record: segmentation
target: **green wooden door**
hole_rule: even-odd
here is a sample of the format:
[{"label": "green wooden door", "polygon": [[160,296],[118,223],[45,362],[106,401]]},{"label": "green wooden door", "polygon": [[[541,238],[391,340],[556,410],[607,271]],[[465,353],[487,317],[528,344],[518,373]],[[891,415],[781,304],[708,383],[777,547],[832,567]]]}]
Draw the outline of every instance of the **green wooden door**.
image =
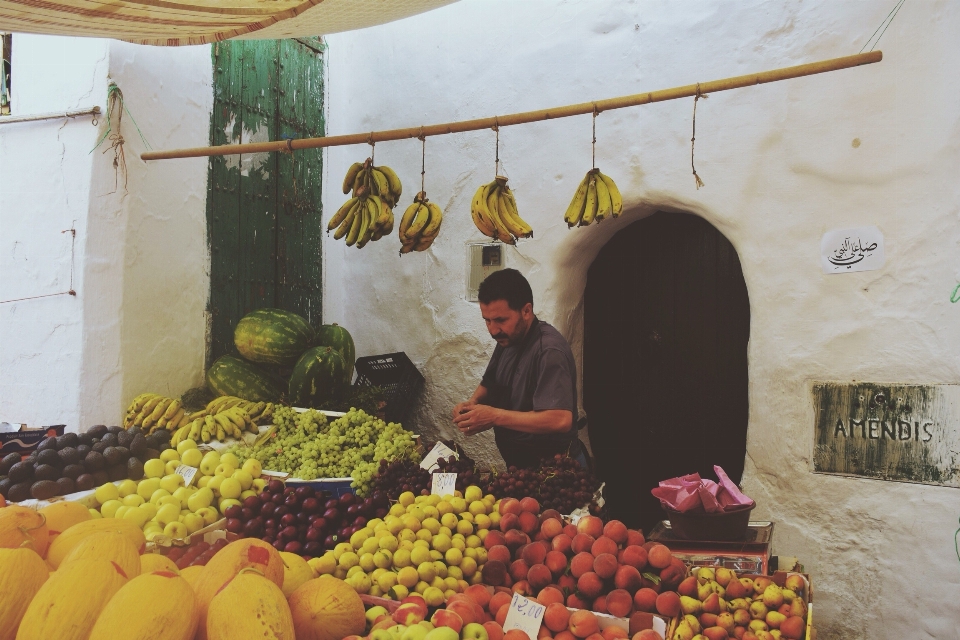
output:
[{"label": "green wooden door", "polygon": [[[207,354],[210,360],[234,351],[233,329],[242,316],[258,308],[273,307],[300,313],[316,326],[321,325],[321,149],[285,153],[214,157],[210,159],[207,214],[211,261],[211,344]],[[318,37],[287,40],[221,42],[213,47],[214,103],[211,125],[212,145],[324,136],[322,42]]]}]

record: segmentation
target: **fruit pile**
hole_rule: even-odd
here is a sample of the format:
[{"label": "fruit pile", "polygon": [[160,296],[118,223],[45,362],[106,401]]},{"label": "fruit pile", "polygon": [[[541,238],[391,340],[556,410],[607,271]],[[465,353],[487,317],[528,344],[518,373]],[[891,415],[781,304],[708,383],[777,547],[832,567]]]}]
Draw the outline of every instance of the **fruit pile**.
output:
[{"label": "fruit pile", "polygon": [[214,439],[224,441],[227,437],[240,438],[244,431],[258,434],[260,424],[270,424],[275,405],[269,402],[250,402],[234,396],[221,396],[209,402],[203,410],[189,414],[184,425],[176,429],[171,438],[171,443],[174,447],[186,438],[207,443]]},{"label": "fruit pile", "polygon": [[99,484],[125,479],[138,480],[143,477],[143,461],[159,456],[161,451],[169,448],[169,432],[162,431],[146,436],[137,427],[127,431],[118,426],[109,427],[98,425],[81,434],[67,433],[61,436],[45,438],[29,456],[21,461],[21,455],[13,452],[0,460],[0,494],[12,502],[19,502],[30,498],[45,499],[93,488]]},{"label": "fruit pile", "polygon": [[571,514],[574,510],[589,505],[601,482],[588,470],[583,468],[572,458],[558,454],[552,458],[545,459],[537,469],[518,469],[512,466],[505,472],[491,475],[484,486],[484,490],[500,498],[509,497],[515,498],[530,497],[535,498],[544,509],[553,509],[564,514]]},{"label": "fruit pile", "polygon": [[513,193],[507,185],[507,177],[497,176],[495,180],[478,188],[471,203],[471,213],[475,225],[484,235],[514,246],[518,238],[533,237],[533,229],[519,215]]},{"label": "fruit pile", "polygon": [[[399,460],[391,461],[382,458],[372,485],[373,490],[382,492],[391,500],[396,500],[402,492],[411,492],[415,495],[429,495],[432,483],[432,473],[422,469],[414,460]],[[475,463],[460,446],[451,441],[441,441],[457,454],[437,460],[437,468],[433,473],[457,473],[455,489],[462,493],[469,485],[480,484],[480,476],[476,469]]]}]

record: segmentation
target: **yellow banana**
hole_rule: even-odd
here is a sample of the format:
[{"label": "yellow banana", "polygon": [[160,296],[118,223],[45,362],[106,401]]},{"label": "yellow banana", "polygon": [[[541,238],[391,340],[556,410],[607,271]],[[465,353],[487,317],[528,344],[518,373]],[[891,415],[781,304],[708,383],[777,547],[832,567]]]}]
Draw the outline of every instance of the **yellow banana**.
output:
[{"label": "yellow banana", "polygon": [[159,397],[158,394],[148,393],[138,395],[132,402],[127,413],[133,413],[135,415],[141,411],[148,401],[155,397]]},{"label": "yellow banana", "polygon": [[420,235],[429,222],[430,216],[430,211],[428,206],[421,202],[421,206],[417,210],[416,215],[406,231],[406,235],[409,240]]},{"label": "yellow banana", "polygon": [[200,433],[201,438],[204,443],[208,443],[213,437],[216,427],[216,422],[213,417],[208,415],[204,419],[204,424],[201,428]]},{"label": "yellow banana", "polygon": [[152,426],[163,416],[166,409],[172,401],[170,398],[163,398],[155,407],[152,413],[144,419],[141,426],[144,428],[148,428]]},{"label": "yellow banana", "polygon": [[243,408],[251,418],[254,419],[262,413],[266,406],[266,403],[262,401],[255,403],[249,403]]},{"label": "yellow banana", "polygon": [[583,216],[589,184],[592,173],[591,170],[584,178],[579,185],[571,202],[564,216],[564,220],[570,228],[578,224]]},{"label": "yellow banana", "polygon": [[518,238],[532,237],[533,232],[532,228],[524,221],[520,217],[516,209],[515,201],[508,187],[504,186],[500,191],[498,198],[499,210],[501,215],[501,219],[512,235]]},{"label": "yellow banana", "polygon": [[359,193],[360,187],[366,187],[368,182],[368,170],[364,167],[356,176],[352,187],[354,196],[359,197],[362,195]]},{"label": "yellow banana", "polygon": [[171,420],[177,413],[181,407],[181,401],[178,399],[174,399],[169,405],[165,411],[162,417],[166,421]]},{"label": "yellow banana", "polygon": [[414,251],[416,246],[420,240],[420,236],[415,236],[409,239],[405,242],[403,242],[400,251],[401,255]]},{"label": "yellow banana", "polygon": [[342,188],[344,194],[349,193],[354,184],[357,176],[364,167],[364,163],[356,162],[349,167],[344,179]]},{"label": "yellow banana", "polygon": [[502,185],[499,178],[488,184],[484,196],[487,206],[487,210],[490,214],[497,232],[495,239],[499,240],[507,244],[515,245],[515,241],[509,230],[504,223],[499,208],[499,202],[498,195]]},{"label": "yellow banana", "polygon": [[236,397],[231,397],[228,401],[223,403],[218,409],[215,413],[220,413],[227,410],[231,409],[242,404],[244,401],[243,399]]},{"label": "yellow banana", "polygon": [[380,201],[380,205],[376,222],[376,230],[381,231],[387,228],[388,224],[392,227],[392,211],[385,200],[381,198]]},{"label": "yellow banana", "polygon": [[596,215],[598,202],[597,198],[596,181],[596,176],[591,176],[588,187],[587,196],[583,215],[580,222],[580,226],[589,226],[594,220]]},{"label": "yellow banana", "polygon": [[183,425],[180,424],[185,414],[183,407],[181,406],[173,417],[166,421],[165,428],[170,431],[176,430],[178,428]]},{"label": "yellow banana", "polygon": [[419,239],[414,247],[415,251],[421,252],[427,249],[432,245],[434,238],[430,237],[424,237]]},{"label": "yellow banana", "polygon": [[352,197],[345,202],[331,218],[328,224],[327,230],[328,232],[339,226],[346,218],[350,210],[355,204],[358,199],[356,197]]},{"label": "yellow banana", "polygon": [[364,222],[356,246],[360,248],[364,247],[372,237],[382,203],[381,199],[377,196],[369,196],[366,201],[366,213],[364,217]]},{"label": "yellow banana", "polygon": [[135,426],[141,426],[145,418],[151,415],[156,406],[164,399],[162,396],[157,395],[149,399],[145,404],[138,414],[134,422]]},{"label": "yellow banana", "polygon": [[402,194],[402,184],[398,176],[390,167],[384,166],[377,167],[383,174],[388,181],[390,192],[393,198],[394,202],[397,202]]},{"label": "yellow banana", "polygon": [[266,406],[263,411],[258,418],[259,420],[259,424],[268,424],[273,415],[275,406],[274,403],[268,402]]},{"label": "yellow banana", "polygon": [[362,200],[356,199],[344,219],[339,226],[334,234],[334,239],[338,240],[344,237],[352,227],[355,221],[356,216],[363,206]]},{"label": "yellow banana", "polygon": [[206,411],[215,412],[219,406],[220,406],[233,396],[218,396],[218,397],[209,402],[205,407]]},{"label": "yellow banana", "polygon": [[193,421],[189,427],[188,435],[188,439],[191,439],[195,441],[199,439],[200,435],[201,429],[204,423],[204,418],[198,418]]},{"label": "yellow banana", "polygon": [[492,221],[491,215],[486,208],[486,201],[484,196],[487,185],[482,185],[477,190],[471,202],[471,215],[474,223],[478,230],[485,235],[492,238],[496,239],[496,228]]},{"label": "yellow banana", "polygon": [[366,217],[366,206],[365,201],[362,200],[354,215],[352,216],[352,220],[345,242],[347,246],[353,246],[357,241],[360,235],[363,224]]},{"label": "yellow banana", "polygon": [[406,209],[403,214],[398,229],[398,236],[402,243],[406,242],[408,238],[408,230],[422,205],[420,201],[415,199]]},{"label": "yellow banana", "polygon": [[430,214],[428,223],[423,229],[421,233],[421,237],[428,237],[435,238],[439,231],[442,221],[443,213],[440,207],[433,202],[427,201],[426,204]]},{"label": "yellow banana", "polygon": [[381,198],[386,197],[389,201],[390,197],[390,187],[386,177],[378,168],[371,167],[371,176],[374,188],[374,195],[379,195]]},{"label": "yellow banana", "polygon": [[618,187],[610,177],[598,171],[597,174],[599,178],[603,181],[609,192],[611,198],[612,208],[612,214],[614,218],[618,217],[622,212],[622,197]]},{"label": "yellow banana", "polygon": [[597,207],[596,220],[600,222],[612,213],[612,202],[609,190],[603,180],[596,176],[594,181],[597,193]]}]

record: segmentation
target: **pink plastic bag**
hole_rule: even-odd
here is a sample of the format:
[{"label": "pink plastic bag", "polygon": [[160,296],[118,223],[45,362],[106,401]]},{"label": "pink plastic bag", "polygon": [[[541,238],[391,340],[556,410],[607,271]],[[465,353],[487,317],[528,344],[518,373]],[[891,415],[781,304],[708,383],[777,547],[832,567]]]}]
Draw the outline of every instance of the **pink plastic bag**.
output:
[{"label": "pink plastic bag", "polygon": [[650,492],[660,500],[664,508],[684,513],[690,511],[701,509],[708,513],[724,511],[746,505],[754,506],[754,501],[742,493],[720,466],[715,465],[714,469],[720,483],[707,479],[703,479],[696,473],[661,481],[658,487]]}]

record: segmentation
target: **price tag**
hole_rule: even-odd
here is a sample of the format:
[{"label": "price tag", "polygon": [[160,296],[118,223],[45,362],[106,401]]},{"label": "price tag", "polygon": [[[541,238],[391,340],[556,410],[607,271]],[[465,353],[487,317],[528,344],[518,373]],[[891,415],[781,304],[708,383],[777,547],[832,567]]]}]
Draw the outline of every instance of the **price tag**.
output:
[{"label": "price tag", "polygon": [[179,465],[174,472],[182,477],[183,477],[185,486],[191,486],[198,469],[187,465]]},{"label": "price tag", "polygon": [[431,493],[438,496],[449,495],[454,495],[457,473],[434,473],[432,476],[432,488]]},{"label": "price tag", "polygon": [[514,593],[503,627],[505,632],[514,629],[518,629],[526,633],[529,638],[536,638],[540,629],[545,609],[544,605],[540,604]]},{"label": "price tag", "polygon": [[431,472],[438,468],[437,461],[440,457],[445,459],[452,456],[459,460],[458,454],[452,450],[441,442],[438,441],[430,451],[426,455],[420,464],[420,467]]}]

